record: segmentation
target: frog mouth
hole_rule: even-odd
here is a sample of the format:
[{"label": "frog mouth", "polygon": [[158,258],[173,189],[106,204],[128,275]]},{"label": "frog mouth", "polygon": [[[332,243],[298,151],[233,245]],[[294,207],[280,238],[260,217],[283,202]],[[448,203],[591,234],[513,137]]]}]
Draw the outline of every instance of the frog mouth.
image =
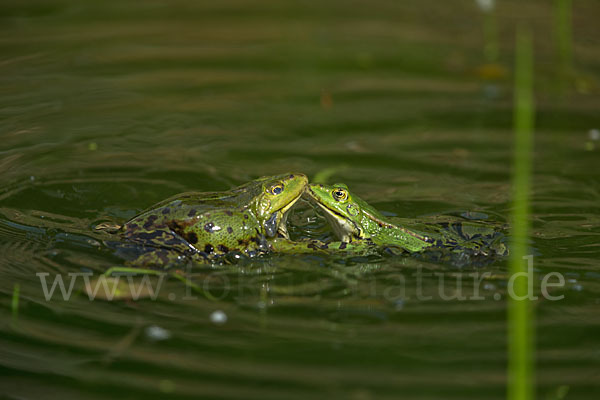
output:
[{"label": "frog mouth", "polygon": [[353,221],[351,221],[345,218],[340,214],[330,209],[321,203],[317,203],[320,208],[326,212],[324,214],[326,219],[334,231],[339,240],[343,242],[351,242],[353,236],[360,237],[360,230]]},{"label": "frog mouth", "polygon": [[309,187],[307,193],[322,210],[326,212],[324,214],[326,219],[334,231],[339,240],[345,242],[351,242],[352,237],[360,237],[361,230],[354,221],[349,220],[339,213],[329,208],[318,201],[317,197]]},{"label": "frog mouth", "polygon": [[289,234],[287,230],[287,218],[292,207],[301,197],[302,193],[301,192],[298,196],[291,201],[285,206],[278,210],[273,213],[265,223],[265,231],[268,237],[273,237],[277,234],[286,239],[289,239]]}]

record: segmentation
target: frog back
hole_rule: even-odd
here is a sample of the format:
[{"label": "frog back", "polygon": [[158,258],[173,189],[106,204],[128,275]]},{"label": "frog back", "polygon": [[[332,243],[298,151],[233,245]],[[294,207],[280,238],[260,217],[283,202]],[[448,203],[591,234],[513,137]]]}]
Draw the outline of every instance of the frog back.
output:
[{"label": "frog back", "polygon": [[134,223],[151,218],[157,220],[168,218],[182,219],[191,218],[208,210],[215,209],[223,209],[240,210],[244,209],[247,201],[249,201],[244,193],[237,194],[233,191],[225,192],[188,192],[176,195],[160,202],[143,211],[125,224]]},{"label": "frog back", "polygon": [[173,220],[167,223],[171,230],[199,251],[205,253],[208,257],[221,256],[233,252],[244,254],[250,257],[267,252],[269,248],[265,237],[261,232],[259,223],[250,211],[230,210],[212,210],[200,214],[191,219],[183,221],[179,220]]},{"label": "frog back", "polygon": [[397,246],[406,251],[413,252],[421,251],[428,247],[432,246],[433,242],[432,238],[427,232],[406,225],[407,220],[394,220],[384,216],[374,208],[365,202],[361,201],[360,206],[361,210],[360,219],[360,224],[366,232],[364,236],[368,238],[374,243],[380,245],[392,245]]},{"label": "frog back", "polygon": [[183,254],[200,253],[207,258],[213,258],[233,252],[238,252],[251,256],[266,252],[267,248],[265,238],[260,232],[260,225],[249,210],[211,209],[180,207],[174,209],[173,204],[169,203],[148,214],[143,214],[127,222],[122,229],[122,234],[126,240],[146,246],[157,248],[167,248]]}]

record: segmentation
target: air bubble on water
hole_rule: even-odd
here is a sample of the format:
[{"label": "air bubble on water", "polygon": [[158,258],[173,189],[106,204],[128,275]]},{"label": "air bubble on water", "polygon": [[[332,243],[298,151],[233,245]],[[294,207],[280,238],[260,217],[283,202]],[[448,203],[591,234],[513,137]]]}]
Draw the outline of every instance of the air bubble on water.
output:
[{"label": "air bubble on water", "polygon": [[96,247],[100,247],[101,245],[101,243],[96,240],[92,239],[88,239],[87,242],[89,244]]},{"label": "air bubble on water", "polygon": [[491,12],[494,8],[495,4],[495,0],[476,0],[476,2],[480,9],[484,12]]},{"label": "air bubble on water", "polygon": [[569,283],[576,283],[577,281],[576,279],[572,278],[571,278],[566,281]]},{"label": "air bubble on water", "polygon": [[572,290],[579,292],[581,292],[583,290],[583,286],[579,284],[577,284],[572,286]]},{"label": "air bubble on water", "polygon": [[591,140],[596,141],[600,140],[600,130],[596,129],[590,129],[588,133],[590,141]]},{"label": "air bubble on water", "polygon": [[398,311],[402,310],[404,307],[405,301],[403,299],[399,299],[394,302],[395,306],[395,309]]},{"label": "air bubble on water", "polygon": [[31,182],[35,181],[35,175],[34,177],[33,175],[29,177],[30,181],[33,181]]},{"label": "air bubble on water", "polygon": [[215,310],[217,311],[212,312],[210,316],[210,321],[215,324],[220,325],[224,325],[227,321],[227,316],[224,312],[220,310]]},{"label": "air bubble on water", "polygon": [[167,330],[159,326],[155,325],[152,325],[145,328],[145,334],[149,339],[157,341],[167,340],[171,337],[171,333]]}]

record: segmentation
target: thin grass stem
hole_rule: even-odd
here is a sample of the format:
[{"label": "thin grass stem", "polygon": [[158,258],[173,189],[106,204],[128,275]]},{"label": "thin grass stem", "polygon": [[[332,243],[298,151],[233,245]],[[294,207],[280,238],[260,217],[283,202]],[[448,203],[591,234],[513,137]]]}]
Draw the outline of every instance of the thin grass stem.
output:
[{"label": "thin grass stem", "polygon": [[[514,138],[515,142],[513,172],[513,204],[512,223],[513,229],[510,264],[510,275],[526,272],[527,244],[530,217],[529,198],[532,163],[533,131],[534,127],[533,70],[532,38],[530,32],[519,28],[516,38],[516,51],[514,105]],[[512,400],[529,400],[534,398],[534,372],[532,359],[534,350],[533,314],[531,301],[527,298],[528,290],[528,282],[526,276],[520,275],[514,282],[514,296],[509,298],[508,309],[508,382],[507,399]]]}]

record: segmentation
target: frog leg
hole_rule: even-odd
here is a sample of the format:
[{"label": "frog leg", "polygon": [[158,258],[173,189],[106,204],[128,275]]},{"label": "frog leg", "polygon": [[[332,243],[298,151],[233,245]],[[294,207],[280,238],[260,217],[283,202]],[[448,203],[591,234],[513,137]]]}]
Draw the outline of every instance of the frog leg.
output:
[{"label": "frog leg", "polygon": [[167,232],[163,232],[163,235],[168,235],[165,242],[156,242],[145,240],[147,238],[128,238],[129,242],[125,243],[113,242],[108,242],[109,246],[115,248],[117,256],[126,260],[126,264],[137,268],[156,267],[161,269],[165,269],[173,266],[177,267],[183,265],[190,260],[199,263],[206,263],[208,259],[208,255],[198,250],[178,234],[171,230]]},{"label": "frog leg", "polygon": [[150,251],[146,251],[139,255],[133,260],[125,263],[135,267],[144,268],[150,266],[155,266],[163,270],[184,265],[191,261],[198,263],[206,263],[208,260],[206,253],[195,251],[186,251],[182,252],[167,248],[150,248]]},{"label": "frog leg", "polygon": [[[149,265],[165,266],[172,265],[179,265],[189,259],[201,262],[206,262],[207,258],[207,254],[199,250],[188,241],[182,227],[178,225],[175,221],[170,221],[165,223],[163,227],[155,232],[144,232],[125,236],[129,244],[116,244],[117,249],[138,251],[138,253],[132,261],[132,265],[143,267]],[[132,243],[136,243],[135,247]]]},{"label": "frog leg", "polygon": [[370,241],[355,240],[350,242],[342,241],[334,241],[322,244],[320,249],[328,253],[333,254],[341,254],[357,256],[364,256],[373,254],[377,251],[377,247]]},{"label": "frog leg", "polygon": [[340,254],[361,255],[372,254],[375,248],[372,243],[364,241],[359,241],[347,242],[337,241],[325,243],[318,240],[308,240],[292,241],[282,238],[276,238],[269,241],[270,250],[276,253],[301,254],[308,254],[312,253],[325,254]]}]

